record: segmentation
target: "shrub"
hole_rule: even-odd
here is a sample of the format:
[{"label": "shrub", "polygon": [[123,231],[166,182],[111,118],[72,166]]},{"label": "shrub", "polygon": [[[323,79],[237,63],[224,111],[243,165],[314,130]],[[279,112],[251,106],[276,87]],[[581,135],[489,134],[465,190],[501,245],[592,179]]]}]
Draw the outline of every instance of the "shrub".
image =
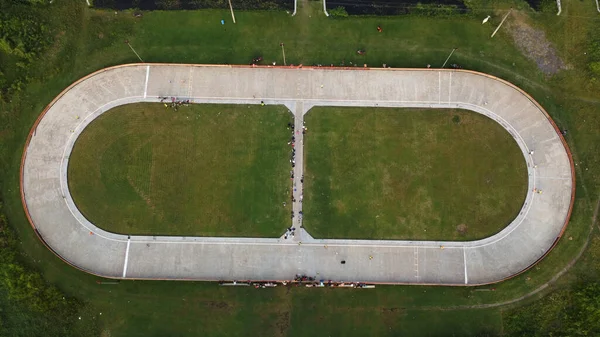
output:
[{"label": "shrub", "polygon": [[346,7],[340,6],[337,7],[328,11],[329,15],[333,17],[348,17],[348,13],[345,8]]}]

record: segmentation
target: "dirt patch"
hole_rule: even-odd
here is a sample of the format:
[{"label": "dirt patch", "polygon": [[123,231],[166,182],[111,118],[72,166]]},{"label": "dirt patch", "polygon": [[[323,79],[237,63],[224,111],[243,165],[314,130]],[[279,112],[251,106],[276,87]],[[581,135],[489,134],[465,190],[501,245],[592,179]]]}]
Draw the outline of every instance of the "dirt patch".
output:
[{"label": "dirt patch", "polygon": [[456,227],[456,231],[461,235],[465,235],[466,234],[468,230],[468,226],[467,225],[463,223],[464,224],[460,224]]},{"label": "dirt patch", "polygon": [[513,12],[511,20],[507,20],[508,29],[515,43],[525,56],[534,61],[542,72],[547,75],[553,75],[564,69],[567,69],[567,65],[563,62],[551,44],[546,38],[544,31],[532,27],[526,23],[526,16],[517,12]]},{"label": "dirt patch", "polygon": [[346,206],[344,202],[338,199],[334,202],[334,206],[338,212],[338,213],[343,214],[347,211]]},{"label": "dirt patch", "polygon": [[287,336],[290,323],[290,314],[289,310],[284,312],[280,312],[277,319],[276,324],[276,336]]},{"label": "dirt patch", "polygon": [[211,309],[215,309],[226,310],[232,309],[232,307],[229,303],[221,301],[209,301],[205,302],[207,308]]},{"label": "dirt patch", "polygon": [[407,313],[405,308],[400,308],[394,307],[396,308],[381,308],[381,314],[384,325],[388,326],[389,327],[395,326],[400,318],[405,317]]}]

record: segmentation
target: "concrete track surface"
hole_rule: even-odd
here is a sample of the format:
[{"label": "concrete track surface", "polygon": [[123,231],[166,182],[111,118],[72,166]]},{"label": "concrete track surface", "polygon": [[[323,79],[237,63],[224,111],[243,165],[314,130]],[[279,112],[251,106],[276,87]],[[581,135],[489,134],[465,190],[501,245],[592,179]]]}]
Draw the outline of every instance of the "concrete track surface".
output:
[{"label": "concrete track surface", "polygon": [[[520,89],[500,79],[476,72],[440,69],[361,69],[150,64],[132,64],[103,69],[76,82],[60,94],[43,112],[30,133],[23,157],[21,171],[21,191],[26,214],[40,238],[55,254],[76,268],[102,277],[132,279],[226,280],[290,280],[297,274],[304,274],[326,280],[379,283],[473,285],[497,282],[518,274],[535,264],[556,244],[568,222],[573,202],[575,181],[570,153],[559,131],[542,107]],[[171,96],[199,103],[284,104],[295,114],[296,131],[302,124],[304,115],[312,106],[357,106],[455,108],[468,109],[485,115],[499,123],[512,135],[522,151],[528,166],[528,192],[521,211],[511,224],[495,235],[478,241],[454,242],[376,240],[321,240],[312,238],[304,229],[299,229],[293,239],[271,238],[167,237],[121,235],[104,231],[86,220],[76,207],[68,189],[67,168],[70,153],[77,137],[92,120],[113,107],[134,102],[157,102],[159,96]],[[295,184],[301,194],[302,147],[297,152]],[[301,217],[296,216],[293,223],[300,227]],[[299,203],[294,205],[295,213],[302,209]],[[282,224],[282,232],[290,224]]]}]

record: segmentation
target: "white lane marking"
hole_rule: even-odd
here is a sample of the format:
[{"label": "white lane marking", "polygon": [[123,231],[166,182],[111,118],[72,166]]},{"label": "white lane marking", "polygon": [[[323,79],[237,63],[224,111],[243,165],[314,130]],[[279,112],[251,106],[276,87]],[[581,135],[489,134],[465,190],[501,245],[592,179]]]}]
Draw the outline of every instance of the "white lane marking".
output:
[{"label": "white lane marking", "polygon": [[126,250],[125,260],[122,277],[125,278],[126,276],[127,269],[128,263],[128,259],[130,244],[131,240],[129,239],[128,238]]},{"label": "white lane marking", "polygon": [[463,248],[464,267],[464,284],[468,284],[467,264],[466,259],[466,248]]},{"label": "white lane marking", "polygon": [[451,86],[452,72],[450,72],[449,75],[449,86],[448,103],[452,102],[451,101]]},{"label": "white lane marking", "polygon": [[438,72],[438,83],[439,81],[438,90],[438,103],[441,103],[441,72]]},{"label": "white lane marking", "polygon": [[418,257],[418,247],[415,247],[414,250],[414,254],[413,256],[414,260],[414,264],[415,276],[417,279],[418,282],[419,278],[419,274]]},{"label": "white lane marking", "polygon": [[145,81],[144,96],[142,97],[146,98],[147,96],[147,89],[148,85],[149,77],[150,66],[147,66],[147,69]]},{"label": "white lane marking", "polygon": [[194,68],[192,66],[190,69],[188,81],[188,93],[187,98],[191,98],[192,94],[192,83],[193,79],[192,72]]},{"label": "white lane marking", "polygon": [[571,180],[570,176],[569,178],[565,177],[553,177],[541,176],[537,176],[537,179],[542,179],[559,180]]},{"label": "white lane marking", "polygon": [[[484,247],[495,243],[505,238],[517,228],[525,221],[530,209],[533,205],[533,194],[531,202],[524,205],[524,214],[520,221],[512,227],[507,225],[508,230],[503,235],[499,233],[494,236],[482,240],[482,244],[474,244],[468,247],[474,248]],[[473,107],[480,108],[485,111],[490,115],[495,117],[494,121],[502,121],[508,125],[507,130],[512,130],[515,134],[511,133],[515,139],[519,139],[525,148],[527,153],[529,150],[523,138],[512,125],[494,112],[475,104],[462,102],[453,102],[450,104],[462,105],[462,107]],[[419,245],[404,243],[397,245],[381,245],[341,244],[339,245],[354,247],[408,248],[412,247],[433,248],[439,248],[437,241],[433,246],[429,246],[429,241],[427,244]],[[67,207],[71,213],[81,225],[100,236],[110,241],[123,242],[125,240],[112,238],[101,234],[98,227],[88,221],[89,226],[81,221],[64,197]],[[239,244],[262,245],[268,245],[272,246],[285,245],[280,243],[252,243],[240,242],[236,243],[223,241],[217,243],[213,242],[200,241],[164,241],[160,243],[180,243],[215,244]],[[197,97],[193,100],[198,103],[202,100],[219,102],[226,101],[241,104],[237,102],[250,100],[249,98],[229,97]],[[309,102],[313,101],[320,102],[322,106],[327,106],[332,103],[368,103],[371,101],[365,100],[332,100],[306,99]],[[431,104],[431,107],[437,107],[438,103],[431,101],[388,101],[385,103],[400,104],[404,103],[421,104]],[[464,248],[464,245],[456,246],[452,246],[457,242],[443,242],[446,248]],[[136,242],[159,243],[155,240],[136,240]],[[67,149],[65,148],[61,162],[61,172]],[[272,99],[275,101],[287,101],[293,99]],[[67,186],[65,194],[72,198]],[[537,172],[533,171],[533,179],[535,182]],[[75,206],[75,211],[80,214],[79,210]],[[482,113],[473,109],[469,109],[477,113]],[[127,100],[127,98],[123,98],[116,101]],[[450,103],[441,103],[442,106]],[[308,241],[304,246],[309,246]],[[128,98],[134,98],[139,96],[133,96]],[[110,102],[102,106],[108,106]],[[315,245],[320,245],[320,243],[315,243]],[[69,141],[73,138],[72,134]],[[62,180],[62,174],[60,178]],[[490,241],[487,239],[493,239]]]}]

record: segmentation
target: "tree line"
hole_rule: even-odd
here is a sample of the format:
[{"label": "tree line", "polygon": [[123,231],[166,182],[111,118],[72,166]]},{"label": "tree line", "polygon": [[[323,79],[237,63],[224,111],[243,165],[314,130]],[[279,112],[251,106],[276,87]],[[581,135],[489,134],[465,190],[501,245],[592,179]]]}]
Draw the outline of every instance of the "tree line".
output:
[{"label": "tree line", "polygon": [[0,0],[0,101],[8,101],[13,94],[20,92],[31,77],[31,65],[52,42],[52,34],[42,12],[44,7],[48,5],[48,0]]}]

